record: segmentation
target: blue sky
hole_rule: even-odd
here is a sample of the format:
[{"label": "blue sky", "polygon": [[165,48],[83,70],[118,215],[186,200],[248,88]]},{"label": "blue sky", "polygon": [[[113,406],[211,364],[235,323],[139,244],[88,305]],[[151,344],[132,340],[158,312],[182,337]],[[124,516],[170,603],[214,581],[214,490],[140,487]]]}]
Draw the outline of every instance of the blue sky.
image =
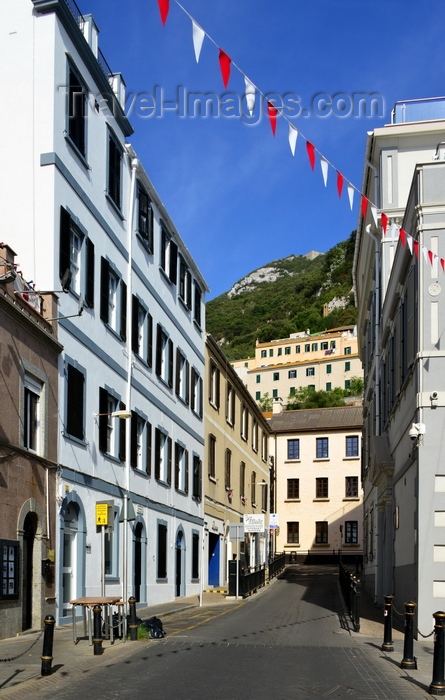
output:
[{"label": "blue sky", "polygon": [[[112,70],[123,74],[132,106],[129,116],[136,131],[130,139],[170,215],[211,289],[208,299],[218,296],[249,272],[273,260],[314,250],[324,252],[348,236],[358,223],[358,194],[351,213],[346,192],[338,199],[334,171],[330,169],[327,189],[323,183],[318,157],[314,173],[310,168],[304,139],[299,137],[294,158],[288,144],[288,123],[279,117],[275,139],[266,116],[249,126],[241,118],[180,116],[176,109],[160,111],[159,100],[156,115],[141,112],[141,106],[149,106],[156,89],[165,101],[174,102],[179,91],[213,93],[218,100],[226,92],[244,95],[244,78],[233,66],[227,91],[223,86],[216,47],[205,38],[199,64],[195,61],[190,20],[173,0],[165,27],[161,23],[157,0],[77,0],[82,14],[93,14],[100,30],[100,46]],[[297,95],[308,114],[288,119],[350,181],[360,190],[367,131],[389,122],[392,108],[396,101],[444,95],[445,43],[443,39],[444,0],[431,0],[424,5],[413,0],[287,0],[182,0],[182,5],[262,92]],[[313,98],[322,92],[328,96],[379,93],[384,104],[381,115],[320,116],[314,113]]]}]

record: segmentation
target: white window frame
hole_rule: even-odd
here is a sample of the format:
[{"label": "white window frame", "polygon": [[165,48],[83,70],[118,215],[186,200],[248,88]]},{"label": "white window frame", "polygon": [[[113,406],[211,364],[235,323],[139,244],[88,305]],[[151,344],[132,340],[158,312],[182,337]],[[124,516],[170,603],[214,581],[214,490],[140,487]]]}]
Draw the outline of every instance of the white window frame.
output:
[{"label": "white window frame", "polygon": [[23,382],[23,444],[26,449],[37,454],[41,454],[42,440],[41,430],[42,428],[42,404],[43,384],[37,378],[33,377],[29,374],[25,374]]}]

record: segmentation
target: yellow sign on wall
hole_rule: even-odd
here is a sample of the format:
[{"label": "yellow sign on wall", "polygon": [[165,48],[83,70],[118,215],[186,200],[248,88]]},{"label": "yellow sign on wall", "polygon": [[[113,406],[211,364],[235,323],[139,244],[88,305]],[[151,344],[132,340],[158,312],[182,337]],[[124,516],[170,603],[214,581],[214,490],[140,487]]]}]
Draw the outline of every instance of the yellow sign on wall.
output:
[{"label": "yellow sign on wall", "polygon": [[108,526],[108,503],[96,503],[96,525],[103,526]]}]

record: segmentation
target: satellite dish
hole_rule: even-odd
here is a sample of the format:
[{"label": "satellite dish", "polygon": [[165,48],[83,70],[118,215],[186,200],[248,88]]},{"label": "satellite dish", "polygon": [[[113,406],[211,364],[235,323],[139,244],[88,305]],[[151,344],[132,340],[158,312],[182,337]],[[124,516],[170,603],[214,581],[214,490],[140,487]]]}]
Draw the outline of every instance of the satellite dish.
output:
[{"label": "satellite dish", "polygon": [[71,269],[67,268],[64,273],[61,281],[62,285],[62,291],[66,293],[68,293],[71,284],[72,276]]}]

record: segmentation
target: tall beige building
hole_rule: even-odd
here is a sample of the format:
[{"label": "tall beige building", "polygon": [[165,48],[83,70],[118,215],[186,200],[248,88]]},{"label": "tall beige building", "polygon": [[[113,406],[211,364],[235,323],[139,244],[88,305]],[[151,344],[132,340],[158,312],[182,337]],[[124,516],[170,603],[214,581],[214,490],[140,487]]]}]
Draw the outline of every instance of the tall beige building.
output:
[{"label": "tall beige building", "polygon": [[293,334],[286,338],[263,343],[257,342],[254,358],[235,361],[232,365],[257,402],[267,394],[273,398],[281,397],[286,404],[288,396],[299,388],[312,386],[316,390],[330,391],[337,387],[348,389],[352,378],[363,376],[362,365],[359,357],[356,330],[355,326],[346,326],[311,334],[309,330]]}]

